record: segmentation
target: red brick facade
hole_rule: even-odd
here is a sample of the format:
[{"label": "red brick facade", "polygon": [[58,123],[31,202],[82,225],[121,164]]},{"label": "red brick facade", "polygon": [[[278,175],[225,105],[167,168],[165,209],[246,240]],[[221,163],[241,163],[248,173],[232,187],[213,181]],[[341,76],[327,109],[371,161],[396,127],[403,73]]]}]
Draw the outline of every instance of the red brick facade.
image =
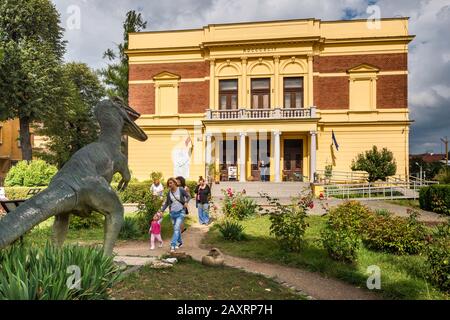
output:
[{"label": "red brick facade", "polygon": [[391,54],[378,54],[356,55],[328,56],[315,56],[313,66],[314,72],[330,73],[339,72],[345,72],[349,69],[364,63],[376,66],[382,71],[407,71],[407,53],[393,53]]},{"label": "red brick facade", "polygon": [[[407,53],[398,54],[375,54],[314,57],[314,72],[329,73],[345,72],[349,69],[364,63],[373,65],[383,71],[407,71]],[[314,76],[314,103],[320,110],[349,109],[349,76],[342,76],[324,77]],[[192,78],[200,79],[209,76],[209,62],[196,62],[153,64],[130,64],[130,81],[145,80],[152,80],[155,75],[165,71],[178,75],[183,79]],[[377,82],[377,108],[407,108],[407,75],[379,75]],[[193,82],[179,82],[179,99],[178,103],[179,113],[202,113],[209,108],[209,81],[197,81]],[[153,84],[130,84],[130,105],[143,114],[155,114],[155,92]]]},{"label": "red brick facade", "polygon": [[377,108],[408,108],[407,95],[407,75],[386,75],[384,76],[378,76],[377,85]]},{"label": "red brick facade", "polygon": [[209,107],[209,81],[205,81],[203,82],[183,82],[179,84],[179,100],[178,105],[179,113],[204,113]]},{"label": "red brick facade", "polygon": [[318,109],[328,110],[337,109],[349,109],[349,82],[348,77],[321,77],[315,76],[313,85],[314,91],[314,103]]},{"label": "red brick facade", "polygon": [[166,71],[178,75],[182,78],[201,78],[209,76],[209,62],[205,61],[206,62],[187,62],[179,63],[145,64],[129,64],[129,81],[144,80],[152,80],[154,76],[160,73]]},{"label": "red brick facade", "polygon": [[[162,72],[169,72],[178,75],[183,79],[192,78],[203,78],[209,76],[209,62],[193,62],[189,63],[175,63],[153,64],[131,64],[129,67],[129,77],[130,81],[148,80],[152,80],[154,76]],[[178,103],[179,113],[201,113],[206,111],[209,107],[209,81],[202,81],[198,82],[179,82],[179,99]],[[129,95],[130,105],[142,114],[155,114],[155,90],[153,84],[130,84]]]},{"label": "red brick facade", "polygon": [[133,108],[138,112],[142,114],[155,114],[155,92],[153,84],[129,84],[129,105]]}]

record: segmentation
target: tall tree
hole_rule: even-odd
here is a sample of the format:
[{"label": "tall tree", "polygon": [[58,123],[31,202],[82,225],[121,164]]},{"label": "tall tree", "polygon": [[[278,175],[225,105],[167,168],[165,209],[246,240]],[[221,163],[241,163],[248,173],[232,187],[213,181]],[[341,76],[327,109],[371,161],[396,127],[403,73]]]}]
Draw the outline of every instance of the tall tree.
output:
[{"label": "tall tree", "polygon": [[126,51],[128,48],[128,34],[134,32],[139,32],[146,28],[147,24],[140,13],[136,13],[133,9],[132,11],[127,12],[125,20],[123,23],[123,43],[117,44],[115,49],[108,49],[104,54],[104,58],[108,59],[110,63],[106,68],[101,71],[105,84],[108,86],[107,91],[108,96],[118,96],[128,103],[128,83],[129,75],[128,58]]},{"label": "tall tree", "polygon": [[60,15],[50,0],[1,0],[0,5],[0,50],[2,54],[0,61],[0,121],[19,117],[20,125],[20,138],[23,160],[32,160],[32,149],[30,131],[30,125],[35,121],[40,121],[44,115],[51,111],[51,106],[59,101],[61,76],[60,67],[65,50],[66,42],[62,40],[64,29],[60,27]]},{"label": "tall tree", "polygon": [[377,147],[374,145],[371,150],[366,151],[363,153],[358,154],[356,158],[352,162],[351,169],[354,171],[366,171],[368,174],[368,182],[374,182],[378,180],[386,181],[387,177],[392,176],[396,174],[397,165],[392,152],[385,148],[383,148],[380,152]]},{"label": "tall tree", "polygon": [[44,118],[41,127],[36,129],[37,134],[47,137],[46,150],[38,151],[37,155],[48,162],[55,165],[60,168],[68,161],[73,154],[84,146],[92,142],[97,138],[98,132],[98,125],[93,112],[95,106],[105,94],[105,90],[97,74],[93,71],[84,63],[69,63],[62,66],[63,75],[62,79],[63,87],[62,99],[59,104],[54,106],[52,114]]}]

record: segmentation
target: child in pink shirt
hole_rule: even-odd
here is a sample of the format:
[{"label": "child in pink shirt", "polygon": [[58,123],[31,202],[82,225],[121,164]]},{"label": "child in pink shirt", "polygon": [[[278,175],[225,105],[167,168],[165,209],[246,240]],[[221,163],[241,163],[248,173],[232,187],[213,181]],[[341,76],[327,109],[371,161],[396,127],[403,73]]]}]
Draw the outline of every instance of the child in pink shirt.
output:
[{"label": "child in pink shirt", "polygon": [[158,213],[154,215],[150,225],[149,234],[150,232],[150,240],[151,248],[149,249],[154,250],[155,248],[155,240],[159,242],[159,247],[163,247],[163,241],[161,235],[161,229],[162,215]]}]

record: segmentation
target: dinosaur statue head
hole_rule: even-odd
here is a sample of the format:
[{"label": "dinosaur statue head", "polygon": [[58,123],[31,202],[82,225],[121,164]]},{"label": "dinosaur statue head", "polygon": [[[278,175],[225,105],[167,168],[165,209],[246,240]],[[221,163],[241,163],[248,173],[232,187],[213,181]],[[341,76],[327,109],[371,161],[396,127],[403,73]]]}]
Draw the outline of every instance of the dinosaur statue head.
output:
[{"label": "dinosaur statue head", "polygon": [[95,113],[96,117],[102,127],[109,126],[114,128],[122,127],[122,134],[127,135],[139,141],[146,141],[148,138],[145,133],[134,121],[140,117],[140,114],[131,108],[119,97],[116,97],[109,100],[103,100],[96,106]]}]

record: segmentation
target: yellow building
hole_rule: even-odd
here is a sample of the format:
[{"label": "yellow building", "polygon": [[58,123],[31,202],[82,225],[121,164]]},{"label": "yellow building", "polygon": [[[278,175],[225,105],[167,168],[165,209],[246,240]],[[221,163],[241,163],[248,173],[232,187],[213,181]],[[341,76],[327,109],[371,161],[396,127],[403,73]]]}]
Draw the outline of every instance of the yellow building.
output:
[{"label": "yellow building", "polygon": [[18,161],[22,159],[19,138],[19,123],[18,119],[0,122],[0,186],[9,169],[13,165]]},{"label": "yellow building", "polygon": [[[146,143],[130,140],[129,159],[131,170],[138,179],[148,179],[151,171],[162,171],[165,177],[180,175],[193,179],[207,175],[209,164],[221,173],[221,179],[242,181],[268,179],[272,181],[301,180],[310,181],[329,164],[336,171],[350,171],[351,162],[357,155],[373,146],[386,147],[393,152],[397,163],[397,177],[408,177],[409,129],[410,124],[407,100],[407,62],[408,44],[413,38],[408,32],[408,18],[381,19],[379,26],[365,20],[343,21],[323,21],[315,19],[209,25],[201,29],[134,33],[129,34],[129,76],[130,105],[143,115],[137,122],[150,135]],[[339,148],[332,144],[333,131]]]}]

